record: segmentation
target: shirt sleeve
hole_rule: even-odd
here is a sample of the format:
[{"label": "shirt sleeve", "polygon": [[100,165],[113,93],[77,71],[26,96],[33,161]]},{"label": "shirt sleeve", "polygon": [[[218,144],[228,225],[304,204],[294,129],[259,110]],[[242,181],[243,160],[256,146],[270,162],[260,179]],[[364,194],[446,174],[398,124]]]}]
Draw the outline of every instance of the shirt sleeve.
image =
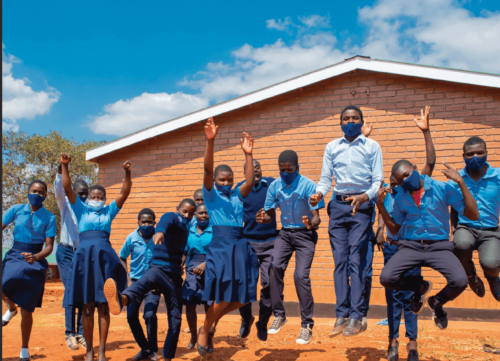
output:
[{"label": "shirt sleeve", "polygon": [[54,187],[57,203],[61,212],[63,211],[67,204],[67,201],[65,195],[64,188],[62,182],[62,176],[61,174],[57,174],[54,183]]},{"label": "shirt sleeve", "polygon": [[215,186],[213,185],[210,191],[207,190],[203,184],[203,194],[204,202],[207,203],[214,203],[216,200],[217,195],[216,192]]},{"label": "shirt sleeve", "polygon": [[305,186],[304,191],[303,197],[307,202],[308,206],[311,211],[314,210],[320,209],[325,207],[324,198],[315,206],[311,206],[310,201],[309,203],[309,198],[316,193],[316,185],[312,180]]},{"label": "shirt sleeve", "polygon": [[49,212],[51,214],[50,215],[47,227],[46,228],[45,236],[46,238],[55,237],[57,234],[57,229],[56,227],[57,223],[56,218],[53,214]]},{"label": "shirt sleeve", "polygon": [[78,221],[80,220],[83,214],[84,210],[86,206],[84,204],[80,199],[81,198],[77,196],[75,200],[75,203],[73,204],[70,202],[68,202],[76,217]]},{"label": "shirt sleeve", "polygon": [[405,223],[406,215],[400,208],[399,205],[398,198],[397,196],[393,203],[392,218],[394,219],[395,223],[401,225],[401,226]]},{"label": "shirt sleeve", "polygon": [[266,211],[270,209],[276,209],[278,205],[277,195],[275,183],[274,181],[269,188],[266,194],[266,199],[264,205],[264,210]]},{"label": "shirt sleeve", "polygon": [[116,216],[120,211],[120,207],[119,209],[118,207],[115,200],[113,200],[113,202],[108,206],[109,208],[110,220],[113,221]]},{"label": "shirt sleeve", "polygon": [[125,241],[119,253],[119,257],[125,259],[126,259],[130,256],[131,252],[131,236],[129,235]]},{"label": "shirt sleeve", "polygon": [[[247,198],[245,198],[241,195],[240,188],[241,187],[239,187],[235,189],[234,192],[237,196],[240,201],[243,202]],[[251,194],[250,192],[249,196]],[[248,196],[247,197],[248,199]]]},{"label": "shirt sleeve", "polygon": [[4,213],[2,218],[2,222],[7,226],[14,222],[15,221],[16,213],[17,208],[18,210],[18,205],[15,205],[10,208]]},{"label": "shirt sleeve", "polygon": [[160,232],[165,234],[168,229],[175,221],[175,217],[176,217],[174,213],[165,213],[160,219],[160,220],[157,225],[156,229],[156,233],[160,233]]},{"label": "shirt sleeve", "polygon": [[374,145],[374,154],[372,160],[372,184],[366,193],[371,201],[375,197],[377,193],[381,183],[383,180],[383,165],[382,152],[381,148],[379,144],[375,142]]},{"label": "shirt sleeve", "polygon": [[316,188],[316,192],[322,192],[324,199],[331,188],[333,172],[333,160],[331,146],[332,145],[328,144],[325,149],[322,169],[321,176],[320,180]]},{"label": "shirt sleeve", "polygon": [[446,192],[446,198],[445,200],[449,206],[453,207],[459,214],[463,216],[465,208],[465,201],[463,196],[461,192],[453,187],[453,186],[447,183],[444,183]]}]

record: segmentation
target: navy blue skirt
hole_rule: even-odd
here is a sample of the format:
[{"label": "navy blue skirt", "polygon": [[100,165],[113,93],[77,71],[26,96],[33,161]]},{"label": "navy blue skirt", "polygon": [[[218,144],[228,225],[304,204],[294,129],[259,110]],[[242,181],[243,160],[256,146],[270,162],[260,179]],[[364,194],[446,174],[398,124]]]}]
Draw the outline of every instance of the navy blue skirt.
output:
[{"label": "navy blue skirt", "polygon": [[191,254],[189,263],[187,268],[186,266],[186,276],[183,284],[182,291],[182,296],[183,300],[188,301],[192,303],[198,304],[207,303],[202,300],[202,296],[205,284],[205,273],[201,277],[194,274],[193,275],[193,271],[197,266],[206,261],[206,254]]},{"label": "navy blue skirt", "polygon": [[7,252],[2,263],[2,292],[13,302],[28,312],[34,312],[35,307],[41,308],[46,278],[46,271],[48,267],[48,261],[45,259],[29,264],[21,253],[30,253],[35,254],[40,252],[43,248],[43,244],[36,244],[17,242],[15,241],[12,249]]},{"label": "navy blue skirt", "polygon": [[105,281],[109,278],[113,278],[117,283],[119,291],[122,292],[127,288],[127,272],[109,241],[109,233],[102,231],[85,231],[80,234],[80,243],[74,255],[68,277],[68,284],[64,296],[63,307],[75,306],[79,307],[83,304],[87,304],[92,302],[101,303],[107,303],[103,290]]},{"label": "navy blue skirt", "polygon": [[214,301],[218,304],[222,301],[229,302],[233,302],[237,301],[244,304],[250,302],[255,302],[257,299],[257,285],[259,274],[259,265],[257,255],[244,237],[242,227],[224,226],[213,226],[213,238],[207,249],[207,256],[206,260],[207,264],[205,271],[205,287],[202,298],[203,301]]}]

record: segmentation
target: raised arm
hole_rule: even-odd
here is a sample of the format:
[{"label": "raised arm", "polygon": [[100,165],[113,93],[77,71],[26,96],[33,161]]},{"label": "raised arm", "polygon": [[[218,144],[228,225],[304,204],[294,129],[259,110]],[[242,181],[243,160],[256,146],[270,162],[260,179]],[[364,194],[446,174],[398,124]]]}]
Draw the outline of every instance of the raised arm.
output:
[{"label": "raised arm", "polygon": [[204,178],[203,183],[206,190],[209,191],[212,189],[214,182],[214,141],[218,131],[218,126],[216,126],[214,122],[213,117],[210,117],[207,122],[204,128],[207,140],[205,155],[204,160]]},{"label": "raised arm", "polygon": [[[401,228],[401,225],[395,222],[393,218],[389,214],[386,209],[384,203],[385,198],[387,193],[391,193],[392,191],[389,185],[388,187],[382,187],[378,190],[377,197],[377,207],[379,210],[379,215],[381,215],[384,222],[389,231],[394,235],[398,233]],[[395,206],[396,208],[396,203]]]},{"label": "raised arm", "polygon": [[58,168],[58,173],[54,182],[54,188],[57,202],[60,209],[62,211],[66,203],[66,197],[65,199],[64,189],[62,181],[62,163],[59,163]]},{"label": "raised arm", "polygon": [[120,194],[116,197],[115,202],[118,208],[122,208],[129,195],[131,191],[132,184],[131,175],[131,162],[127,160],[122,166],[125,171],[125,180],[124,180]]},{"label": "raised arm", "polygon": [[71,204],[75,204],[76,199],[77,195],[73,190],[72,185],[71,178],[70,178],[68,166],[71,161],[71,156],[66,153],[61,153],[60,157],[62,177],[62,184],[65,192],[68,199]]},{"label": "raised arm", "polygon": [[456,169],[451,167],[445,163],[443,163],[447,169],[441,171],[447,178],[452,180],[457,183],[463,196],[465,202],[465,206],[463,214],[464,216],[473,221],[478,220],[480,216],[476,201],[470,192],[465,183],[465,182]]},{"label": "raised arm", "polygon": [[425,112],[422,108],[421,113],[421,117],[420,121],[414,118],[416,125],[422,132],[424,136],[425,141],[426,155],[426,161],[423,169],[421,174],[429,176],[432,176],[436,161],[436,154],[434,145],[432,139],[429,124],[430,126],[429,118],[430,106],[425,106]]},{"label": "raised arm", "polygon": [[245,176],[246,180],[240,187],[240,192],[243,198],[246,198],[250,193],[254,185],[255,177],[254,172],[253,159],[252,154],[254,141],[248,133],[244,132],[244,137],[241,141],[241,147],[245,154],[246,161],[245,172]]}]

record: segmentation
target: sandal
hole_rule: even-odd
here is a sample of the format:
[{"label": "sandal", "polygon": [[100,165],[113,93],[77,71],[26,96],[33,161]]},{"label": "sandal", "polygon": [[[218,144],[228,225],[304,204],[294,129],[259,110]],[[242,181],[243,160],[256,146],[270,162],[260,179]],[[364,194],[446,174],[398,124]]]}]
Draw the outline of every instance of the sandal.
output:
[{"label": "sandal", "polygon": [[202,327],[201,326],[198,332],[198,334],[197,345],[196,343],[197,350],[200,356],[202,356],[202,357],[206,355],[208,349],[208,345],[206,346],[201,346],[199,343],[199,337],[202,329],[203,329],[203,325]]}]

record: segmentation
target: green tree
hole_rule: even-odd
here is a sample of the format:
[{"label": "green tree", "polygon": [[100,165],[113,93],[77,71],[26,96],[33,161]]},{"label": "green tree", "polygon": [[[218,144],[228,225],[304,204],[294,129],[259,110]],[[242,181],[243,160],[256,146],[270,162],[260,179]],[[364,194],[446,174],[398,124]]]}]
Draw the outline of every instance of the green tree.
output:
[{"label": "green tree", "polygon": [[[80,179],[86,180],[89,185],[97,183],[98,175],[98,164],[85,161],[85,151],[105,143],[88,140],[80,143],[72,139],[63,138],[60,132],[54,131],[47,135],[35,135],[30,136],[23,132],[8,132],[2,134],[2,214],[13,205],[27,203],[28,186],[33,180],[38,179],[45,181],[48,187],[48,194],[43,206],[57,217],[57,242],[60,237],[60,213],[54,193],[54,182],[61,152],[71,153],[72,159],[70,170],[73,180]],[[2,244],[8,246],[12,238],[12,226],[5,230]]]}]

